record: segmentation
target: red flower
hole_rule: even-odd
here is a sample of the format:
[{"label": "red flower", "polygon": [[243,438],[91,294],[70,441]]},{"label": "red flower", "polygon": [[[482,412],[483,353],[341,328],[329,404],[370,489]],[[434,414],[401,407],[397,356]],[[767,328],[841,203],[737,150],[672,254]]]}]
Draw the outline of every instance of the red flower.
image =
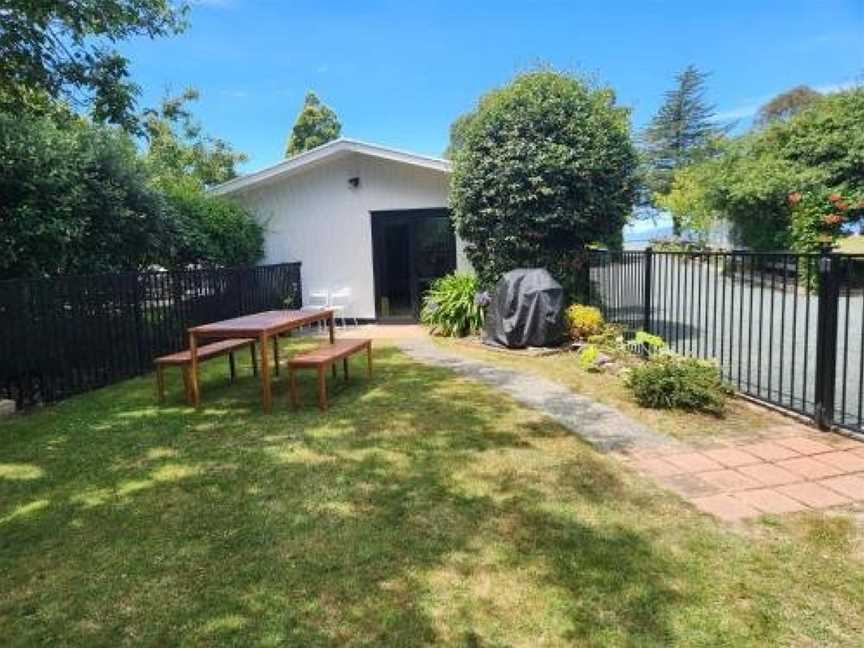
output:
[{"label": "red flower", "polygon": [[839,214],[829,214],[824,216],[823,216],[822,220],[826,225],[833,226],[837,225],[843,222],[844,218]]},{"label": "red flower", "polygon": [[847,203],[843,202],[837,202],[835,205],[836,208],[842,211],[846,210],[849,206]]},{"label": "red flower", "polygon": [[790,206],[794,206],[800,202],[802,198],[802,194],[799,192],[792,192],[788,194],[787,199]]},{"label": "red flower", "polygon": [[836,193],[832,193],[828,198],[830,202],[835,203],[841,200],[842,198],[840,194]]}]

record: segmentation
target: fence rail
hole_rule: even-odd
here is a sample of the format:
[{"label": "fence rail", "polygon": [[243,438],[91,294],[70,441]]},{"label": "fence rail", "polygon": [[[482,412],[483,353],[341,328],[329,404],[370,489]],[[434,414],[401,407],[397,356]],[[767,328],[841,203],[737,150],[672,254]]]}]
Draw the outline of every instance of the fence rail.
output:
[{"label": "fence rail", "polygon": [[191,326],[282,306],[287,295],[294,295],[295,306],[299,307],[301,291],[300,263],[290,263],[248,268],[88,275],[48,279],[0,281],[0,396],[13,399],[22,407],[54,401],[150,371],[155,356],[177,351],[186,347],[186,330]]},{"label": "fence rail", "polygon": [[807,416],[824,426],[835,425],[859,432],[864,431],[864,352],[862,346],[864,331],[864,255],[727,252],[596,252],[589,257],[590,300],[601,307],[607,320],[660,335],[674,352],[717,361],[726,381],[745,394]]}]

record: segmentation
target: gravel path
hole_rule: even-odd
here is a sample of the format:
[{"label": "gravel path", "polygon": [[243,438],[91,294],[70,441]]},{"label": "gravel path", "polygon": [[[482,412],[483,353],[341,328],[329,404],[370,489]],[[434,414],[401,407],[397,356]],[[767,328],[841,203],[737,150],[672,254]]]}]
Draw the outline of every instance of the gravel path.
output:
[{"label": "gravel path", "polygon": [[519,402],[546,415],[575,433],[602,451],[631,451],[637,449],[673,449],[681,444],[672,438],[656,433],[617,411],[583,396],[577,395],[561,384],[530,373],[522,373],[477,360],[468,359],[439,347],[426,338],[396,340],[397,345],[412,358],[427,364],[448,368],[460,374],[494,386],[512,397]]}]

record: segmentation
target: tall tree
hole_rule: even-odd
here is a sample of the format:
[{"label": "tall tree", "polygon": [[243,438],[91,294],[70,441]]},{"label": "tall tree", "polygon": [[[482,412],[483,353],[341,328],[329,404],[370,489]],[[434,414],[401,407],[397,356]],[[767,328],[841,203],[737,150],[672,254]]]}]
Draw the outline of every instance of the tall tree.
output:
[{"label": "tall tree", "polygon": [[800,85],[778,95],[759,108],[755,121],[757,125],[764,126],[774,121],[787,119],[795,115],[812,104],[823,95],[805,85]]},{"label": "tall tree", "polygon": [[188,88],[176,96],[166,96],[159,107],[145,110],[142,122],[144,134],[147,140],[146,159],[157,184],[165,185],[180,177],[187,178],[201,184],[201,188],[221,183],[236,177],[236,165],[248,159],[246,155],[237,151],[227,142],[204,133],[200,124],[193,116],[189,104],[199,98],[199,92],[193,88]]},{"label": "tall tree", "polygon": [[481,97],[475,110],[457,121],[450,203],[457,232],[465,243],[465,251],[483,286],[492,286],[504,272],[521,267],[544,267],[576,298],[584,288],[580,251],[595,242],[615,243],[633,208],[637,155],[631,139],[629,109],[618,105],[611,88],[599,87],[579,77],[547,69],[517,75],[510,83]]},{"label": "tall tree", "polygon": [[[714,106],[706,101],[706,81],[709,75],[689,64],[676,78],[676,87],[666,92],[664,102],[642,135],[644,161],[645,165],[644,180],[650,195],[649,202],[656,204],[655,196],[668,194],[671,189],[673,176],[676,170],[710,156],[713,150],[712,143],[726,131],[714,123]],[[681,221],[673,214],[674,234],[681,235]]]},{"label": "tall tree", "polygon": [[318,97],[313,91],[308,91],[305,97],[303,106],[295,122],[286,147],[286,157],[290,157],[324,144],[340,137],[341,133],[341,124],[335,112],[330,108],[322,103]]},{"label": "tall tree", "polygon": [[109,45],[133,36],[144,35],[153,38],[181,31],[186,27],[187,4],[168,0],[0,0],[0,102],[0,108],[15,111],[34,108],[34,98],[39,105],[42,95],[63,99],[75,107],[89,107],[95,120],[118,124],[129,130],[135,129],[134,103],[139,90],[129,79],[128,61]]}]

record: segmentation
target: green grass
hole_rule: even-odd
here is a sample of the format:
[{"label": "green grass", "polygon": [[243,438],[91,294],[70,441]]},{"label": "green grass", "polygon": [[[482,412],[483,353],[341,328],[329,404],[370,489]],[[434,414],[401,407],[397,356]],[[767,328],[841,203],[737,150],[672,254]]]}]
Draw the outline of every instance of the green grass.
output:
[{"label": "green grass", "polygon": [[520,371],[528,370],[566,385],[574,391],[611,406],[661,433],[689,442],[710,444],[715,441],[728,440],[737,436],[751,436],[754,430],[774,426],[789,424],[790,420],[776,413],[742,399],[729,399],[725,416],[720,417],[705,413],[686,412],[677,410],[647,409],[639,406],[621,378],[607,373],[589,371],[581,367],[574,354],[566,353],[538,357],[505,353],[487,349],[475,341],[434,338],[436,343],[470,357]]},{"label": "green grass", "polygon": [[168,405],[154,405],[152,379],[136,379],[0,424],[0,633],[4,645],[416,645],[499,646],[578,645],[859,645],[864,628],[864,575],[857,528],[846,518],[814,516],[762,520],[734,530],[694,512],[677,498],[630,474],[556,425],[483,386],[412,362],[391,347],[377,346],[375,379],[367,384],[358,358],[351,384],[338,386],[327,414],[314,410],[311,375],[300,386],[307,406],[295,413],[287,409],[284,379],[277,380],[274,414],[260,414],[255,380],[247,376],[231,387],[219,359],[204,365],[203,407],[197,413],[181,404],[179,380],[174,376]]}]

